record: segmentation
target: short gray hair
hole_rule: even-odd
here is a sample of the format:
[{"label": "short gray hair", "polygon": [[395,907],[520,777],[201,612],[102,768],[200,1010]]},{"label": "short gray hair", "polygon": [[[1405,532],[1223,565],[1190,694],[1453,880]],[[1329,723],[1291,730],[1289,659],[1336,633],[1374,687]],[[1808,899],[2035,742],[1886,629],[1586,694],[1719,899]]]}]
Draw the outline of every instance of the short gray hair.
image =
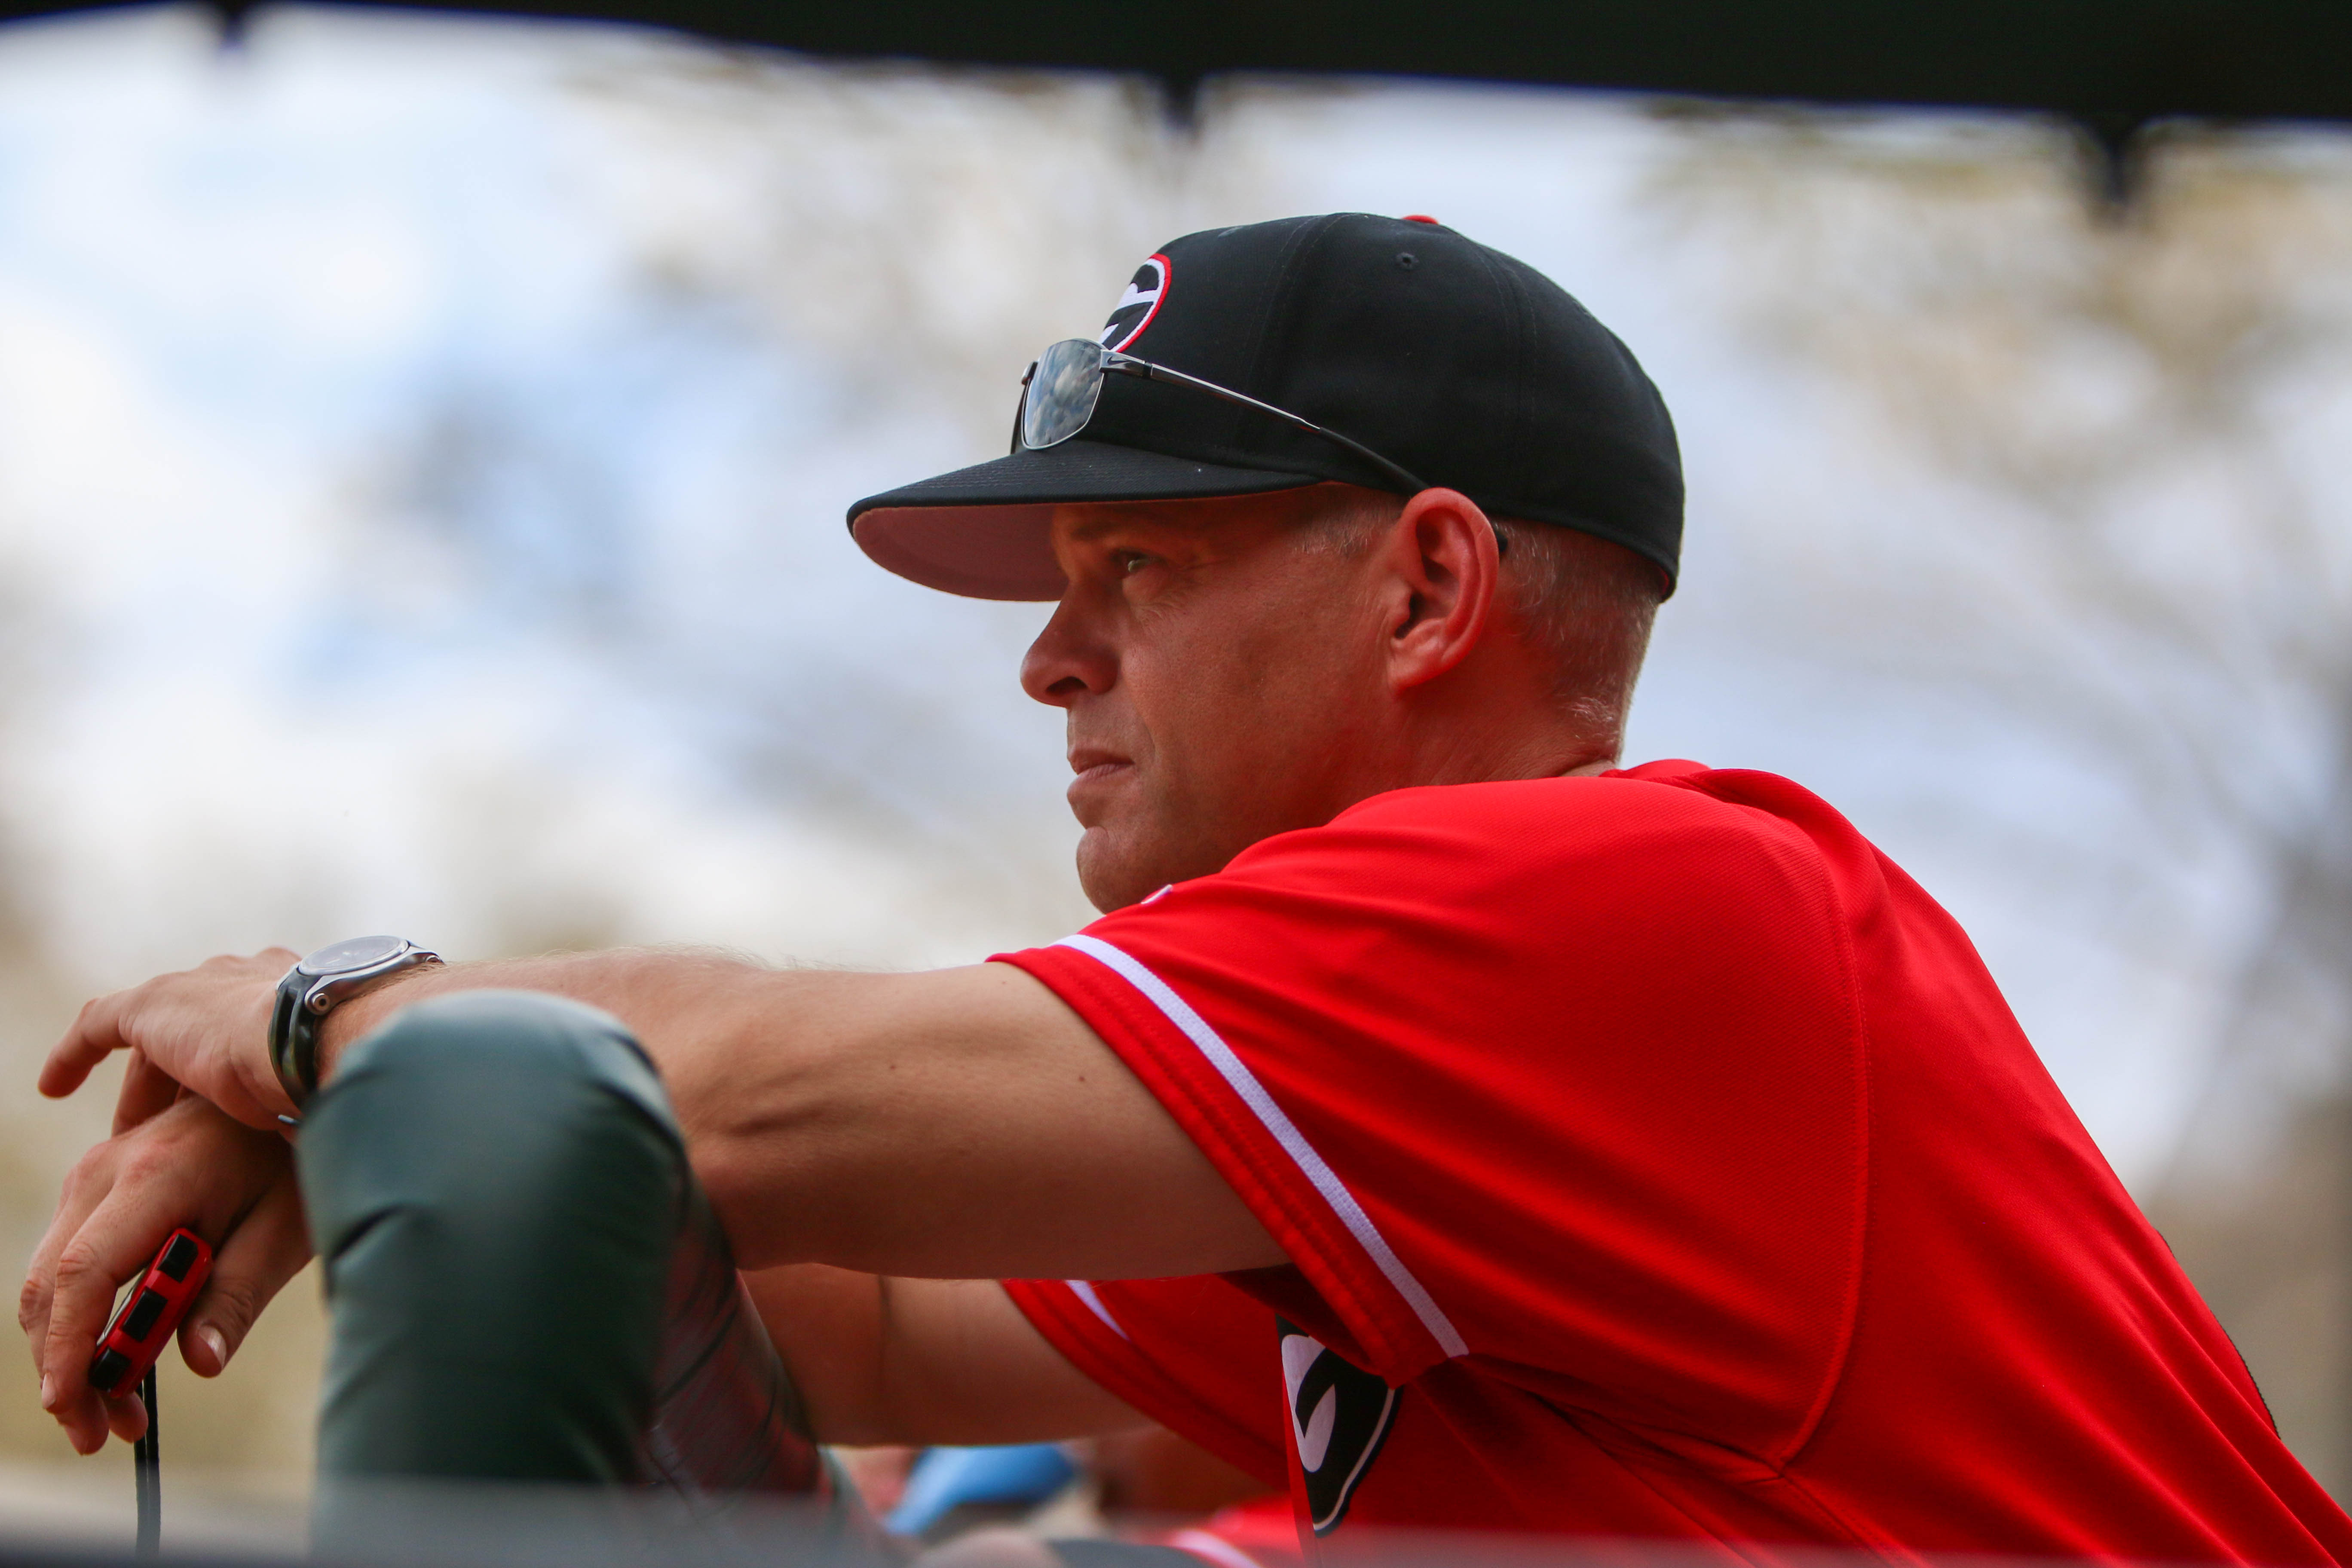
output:
[{"label": "short gray hair", "polygon": [[[1505,608],[1516,633],[1534,646],[1552,670],[1552,701],[1582,735],[1616,756],[1665,583],[1659,567],[1622,546],[1573,528],[1498,518],[1495,524],[1507,547],[1501,563]],[[1307,513],[1306,547],[1356,552],[1400,516],[1404,503],[1399,496],[1349,487]]]}]

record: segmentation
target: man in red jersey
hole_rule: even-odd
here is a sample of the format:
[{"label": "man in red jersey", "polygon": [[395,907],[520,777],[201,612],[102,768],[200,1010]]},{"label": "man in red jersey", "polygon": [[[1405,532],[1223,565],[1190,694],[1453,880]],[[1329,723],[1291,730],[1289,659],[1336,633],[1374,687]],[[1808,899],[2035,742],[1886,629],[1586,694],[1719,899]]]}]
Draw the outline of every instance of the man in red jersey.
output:
[{"label": "man in red jersey", "polygon": [[1052,946],[927,975],[775,973],[702,957],[630,952],[381,972],[318,954],[284,984],[352,975],[311,1037],[270,1018],[289,952],[222,961],[93,1003],[54,1055],[43,1088],[68,1093],[109,1050],[132,1050],[121,1135],[84,1161],[27,1279],[25,1315],[47,1405],[86,1450],[138,1421],[80,1381],[107,1293],[169,1225],[193,1216],[220,1249],[185,1345],[212,1372],[304,1253],[276,1125],[310,1098],[302,1170],[316,1220],[337,1102],[399,1036],[482,1026],[449,1010],[484,987],[563,996],[606,1009],[658,1065],[688,1151],[823,1438],[979,1443],[1070,1436],[1153,1418],[1290,1495],[1303,1551],[1339,1556],[1384,1526],[1574,1533],[1653,1541],[2287,1563],[2346,1560],[2352,1525],[2282,1447],[2243,1363],[2054,1089],[1962,931],[1832,808],[1785,779],[1676,762],[1613,765],[1652,616],[1678,566],[1682,480],[1666,411],[1629,353],[1549,279],[1434,223],[1340,215],[1190,235],[1142,264],[1099,337],[1052,344],[1026,378],[1012,456],[858,503],[854,536],[885,567],[949,592],[1057,603],[1021,672],[1030,694],[1067,712],[1081,881],[1105,918]]}]

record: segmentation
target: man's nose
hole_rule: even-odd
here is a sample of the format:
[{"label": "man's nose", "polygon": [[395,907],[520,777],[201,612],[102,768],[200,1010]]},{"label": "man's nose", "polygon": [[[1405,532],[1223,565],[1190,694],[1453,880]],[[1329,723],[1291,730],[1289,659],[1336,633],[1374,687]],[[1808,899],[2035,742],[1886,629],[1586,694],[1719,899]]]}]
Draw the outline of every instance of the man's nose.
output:
[{"label": "man's nose", "polygon": [[1067,708],[1083,693],[1107,691],[1117,679],[1117,655],[1075,601],[1076,593],[1066,595],[1025,654],[1020,673],[1024,689],[1032,699],[1046,705]]}]

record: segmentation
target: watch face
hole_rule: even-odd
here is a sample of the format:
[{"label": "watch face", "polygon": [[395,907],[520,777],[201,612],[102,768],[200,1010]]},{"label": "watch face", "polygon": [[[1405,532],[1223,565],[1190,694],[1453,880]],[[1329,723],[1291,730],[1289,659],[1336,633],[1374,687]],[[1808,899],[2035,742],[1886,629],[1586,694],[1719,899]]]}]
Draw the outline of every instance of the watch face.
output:
[{"label": "watch face", "polygon": [[396,956],[408,945],[404,938],[387,935],[371,935],[342,941],[316,951],[302,959],[297,967],[301,973],[315,976],[326,976],[364,969]]}]

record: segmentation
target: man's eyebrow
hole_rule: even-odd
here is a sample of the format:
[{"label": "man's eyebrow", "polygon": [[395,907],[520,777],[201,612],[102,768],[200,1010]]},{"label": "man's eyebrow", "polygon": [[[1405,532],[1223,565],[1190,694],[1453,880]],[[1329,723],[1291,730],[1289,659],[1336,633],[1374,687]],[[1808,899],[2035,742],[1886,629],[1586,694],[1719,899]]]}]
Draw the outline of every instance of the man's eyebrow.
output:
[{"label": "man's eyebrow", "polygon": [[1087,542],[1125,528],[1146,527],[1182,532],[1182,525],[1171,516],[1166,509],[1157,506],[1139,506],[1114,513],[1091,512],[1068,524],[1068,536],[1075,542]]}]

